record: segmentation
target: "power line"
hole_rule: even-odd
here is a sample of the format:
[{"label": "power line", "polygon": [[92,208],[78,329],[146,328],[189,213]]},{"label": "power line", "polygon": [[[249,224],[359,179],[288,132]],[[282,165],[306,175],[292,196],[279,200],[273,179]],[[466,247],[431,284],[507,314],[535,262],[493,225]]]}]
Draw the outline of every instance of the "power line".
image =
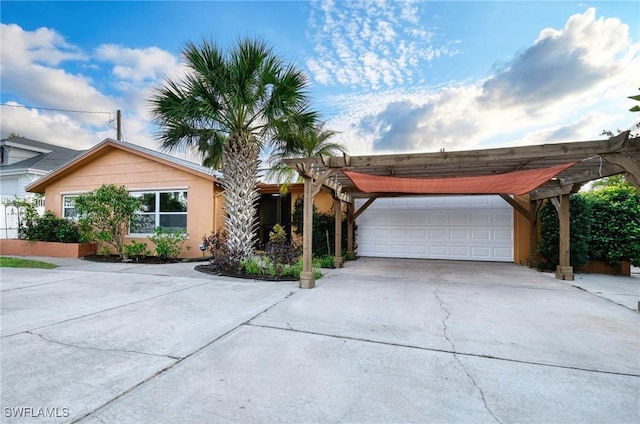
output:
[{"label": "power line", "polygon": [[5,103],[1,103],[0,106],[14,107],[21,108],[26,108],[43,110],[54,111],[73,113],[78,113],[101,114],[106,114],[110,116],[112,115],[112,112],[98,111],[75,110],[63,109],[53,108],[41,107],[25,105],[17,105]]}]

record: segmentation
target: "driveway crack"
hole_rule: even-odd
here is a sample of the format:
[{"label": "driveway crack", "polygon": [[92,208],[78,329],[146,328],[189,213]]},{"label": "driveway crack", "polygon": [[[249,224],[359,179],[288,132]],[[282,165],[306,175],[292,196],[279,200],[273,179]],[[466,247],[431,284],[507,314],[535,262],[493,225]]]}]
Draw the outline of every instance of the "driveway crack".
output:
[{"label": "driveway crack", "polygon": [[503,424],[488,406],[484,393],[473,377],[459,358],[456,352],[455,344],[449,336],[447,322],[452,315],[445,305],[442,299],[438,293],[439,287],[434,290],[434,295],[438,301],[440,308],[444,311],[446,315],[442,321],[443,331],[444,337],[451,346],[453,356],[479,393],[483,402],[485,408],[498,424]]},{"label": "driveway crack", "polygon": [[[201,346],[185,356],[178,358],[174,358],[176,361],[133,386],[99,406],[72,421],[71,424],[77,423],[90,416],[96,417],[95,413],[153,379],[165,373],[184,361],[229,335],[238,329],[246,325],[250,325],[250,321],[251,321],[273,308],[296,293],[298,291],[291,291],[281,299],[257,313],[252,317],[245,321],[240,323],[207,343]],[[44,339],[40,334],[30,333],[41,337]],[[54,343],[65,344],[53,341]]]},{"label": "driveway crack", "polygon": [[51,339],[46,337],[41,334],[30,331],[26,331],[25,333],[38,337],[45,341],[67,347],[88,350],[103,352],[109,352],[128,353],[144,355],[158,357],[168,358],[174,360],[179,360],[183,358],[177,357],[169,355],[156,354],[132,350],[116,349],[103,349],[77,345],[63,342]]}]

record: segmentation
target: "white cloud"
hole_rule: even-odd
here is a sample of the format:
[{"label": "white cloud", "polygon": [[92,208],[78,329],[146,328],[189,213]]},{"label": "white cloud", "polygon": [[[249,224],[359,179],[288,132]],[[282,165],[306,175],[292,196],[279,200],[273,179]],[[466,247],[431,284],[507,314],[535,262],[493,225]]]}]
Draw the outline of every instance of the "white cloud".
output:
[{"label": "white cloud", "polygon": [[[93,130],[82,126],[79,122],[73,119],[67,114],[52,112],[43,113],[35,109],[19,107],[3,107],[1,120],[2,138],[6,137],[10,133],[15,133],[28,138],[49,143],[80,150],[89,148],[97,142]],[[21,106],[15,102],[7,102],[9,105]],[[104,116],[105,123],[109,117]]]},{"label": "white cloud", "polygon": [[[0,67],[3,92],[19,93],[25,101],[41,107],[80,110],[104,111],[115,110],[115,100],[101,93],[92,86],[92,81],[87,76],[70,74],[62,69],[54,67],[62,61],[79,60],[84,61],[88,58],[77,48],[68,44],[62,36],[49,29],[41,28],[31,32],[22,30],[19,26],[2,24],[1,45],[12,47],[2,49]],[[91,115],[85,115],[79,118],[90,124],[98,124],[99,118]]]},{"label": "white cloud", "polygon": [[156,80],[164,75],[174,73],[180,66],[176,57],[167,51],[154,47],[150,47],[142,49],[134,49],[112,44],[100,45],[96,50],[96,57],[100,60],[114,64],[112,71],[115,76],[120,79],[136,82],[140,82],[150,80]]},{"label": "white cloud", "polygon": [[2,63],[6,64],[6,60],[14,60],[23,63],[36,63],[49,66],[55,66],[60,64],[60,62],[70,60],[86,60],[86,56],[76,47],[67,43],[63,37],[53,30],[43,27],[31,32],[24,31],[22,28],[15,24],[0,24],[3,49],[2,50]]},{"label": "white cloud", "polygon": [[580,96],[599,85],[611,85],[606,79],[624,74],[623,68],[631,66],[637,61],[638,47],[632,45],[628,32],[628,26],[623,24],[616,18],[595,18],[595,9],[590,8],[584,14],[571,16],[562,30],[543,29],[533,45],[515,58],[508,67],[485,82],[482,100],[488,105],[520,104],[525,103],[532,107],[544,106],[570,96]]},{"label": "white cloud", "polygon": [[[116,138],[115,121],[116,109],[122,110],[124,134],[127,141],[153,148],[157,148],[157,142],[153,137],[148,100],[150,87],[159,81],[163,74],[175,75],[185,71],[177,58],[164,50],[154,47],[143,49],[130,49],[115,45],[103,45],[96,49],[94,56],[89,55],[67,42],[63,36],[51,29],[41,28],[28,32],[14,24],[8,25],[2,24],[2,46],[12,46],[1,50],[1,79],[4,102],[15,106],[26,105],[31,107],[3,107],[0,119],[0,136],[5,137],[11,132],[18,133],[26,137],[71,148],[87,148],[108,137]],[[99,90],[88,73],[101,72],[105,62],[110,64],[113,77],[107,86],[101,85]],[[76,66],[84,72],[75,74],[63,69],[63,61]],[[75,113],[47,110],[54,109],[106,112],[102,113]]]},{"label": "white cloud", "polygon": [[458,50],[448,45],[433,45],[433,34],[418,23],[418,1],[405,1],[401,2],[381,0],[375,1],[360,0],[340,3],[339,7],[332,1],[311,1],[310,36],[314,44],[315,56],[307,59],[306,63],[315,81],[321,84],[338,84],[354,87],[376,89],[396,86],[409,80],[419,65],[441,56],[458,54]]},{"label": "white cloud", "polygon": [[344,114],[329,120],[328,126],[342,132],[336,139],[348,146],[352,154],[454,150],[511,145],[548,143],[599,139],[601,130],[632,129],[635,116],[627,111],[631,104],[625,97],[633,94],[638,87],[637,72],[640,67],[640,45],[630,40],[627,26],[618,19],[596,19],[594,9],[589,9],[583,14],[571,16],[562,30],[544,29],[530,47],[514,58],[509,67],[484,80],[454,84],[434,89],[425,88],[407,92],[393,90],[360,96],[351,94],[334,97],[331,102],[343,108]]}]

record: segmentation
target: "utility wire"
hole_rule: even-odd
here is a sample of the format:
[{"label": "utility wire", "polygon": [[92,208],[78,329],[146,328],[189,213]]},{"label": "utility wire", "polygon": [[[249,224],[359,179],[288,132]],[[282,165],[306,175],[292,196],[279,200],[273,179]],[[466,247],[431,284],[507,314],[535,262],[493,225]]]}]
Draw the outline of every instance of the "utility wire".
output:
[{"label": "utility wire", "polygon": [[106,114],[110,116],[112,115],[112,112],[98,111],[74,110],[51,108],[33,106],[25,105],[16,105],[5,103],[1,103],[0,106],[4,106],[22,108],[40,109],[41,110],[56,111],[74,113],[78,113],[101,114]]}]

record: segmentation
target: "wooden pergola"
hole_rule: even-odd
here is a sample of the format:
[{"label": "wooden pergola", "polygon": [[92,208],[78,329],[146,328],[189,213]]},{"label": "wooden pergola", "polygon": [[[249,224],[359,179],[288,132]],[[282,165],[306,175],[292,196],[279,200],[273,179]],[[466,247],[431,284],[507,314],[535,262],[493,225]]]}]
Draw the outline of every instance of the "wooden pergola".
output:
[{"label": "wooden pergola", "polygon": [[[545,168],[576,162],[571,166],[529,192],[529,208],[512,199],[510,192],[494,192],[514,207],[516,211],[534,223],[543,201],[550,198],[558,211],[560,232],[560,252],[556,278],[573,281],[573,269],[570,263],[569,195],[577,192],[586,182],[623,173],[631,183],[640,189],[640,138],[629,138],[630,131],[626,131],[608,139],[602,140],[465,151],[384,155],[299,158],[284,159],[284,164],[298,172],[304,179],[303,269],[300,280],[300,288],[313,288],[315,284],[312,269],[312,202],[310,202],[320,190],[330,191],[334,196],[336,218],[335,237],[335,265],[340,268],[343,264],[341,238],[342,209],[346,203],[348,230],[347,252],[353,252],[353,224],[360,214],[379,197],[407,196],[412,194],[387,192],[381,193],[361,191],[342,171],[347,171],[378,176],[419,179],[486,176]],[[367,198],[366,202],[356,211],[353,202],[358,198]],[[447,194],[478,194],[457,192]],[[424,192],[413,194],[428,195]],[[531,233],[536,231],[534,224]]]}]

